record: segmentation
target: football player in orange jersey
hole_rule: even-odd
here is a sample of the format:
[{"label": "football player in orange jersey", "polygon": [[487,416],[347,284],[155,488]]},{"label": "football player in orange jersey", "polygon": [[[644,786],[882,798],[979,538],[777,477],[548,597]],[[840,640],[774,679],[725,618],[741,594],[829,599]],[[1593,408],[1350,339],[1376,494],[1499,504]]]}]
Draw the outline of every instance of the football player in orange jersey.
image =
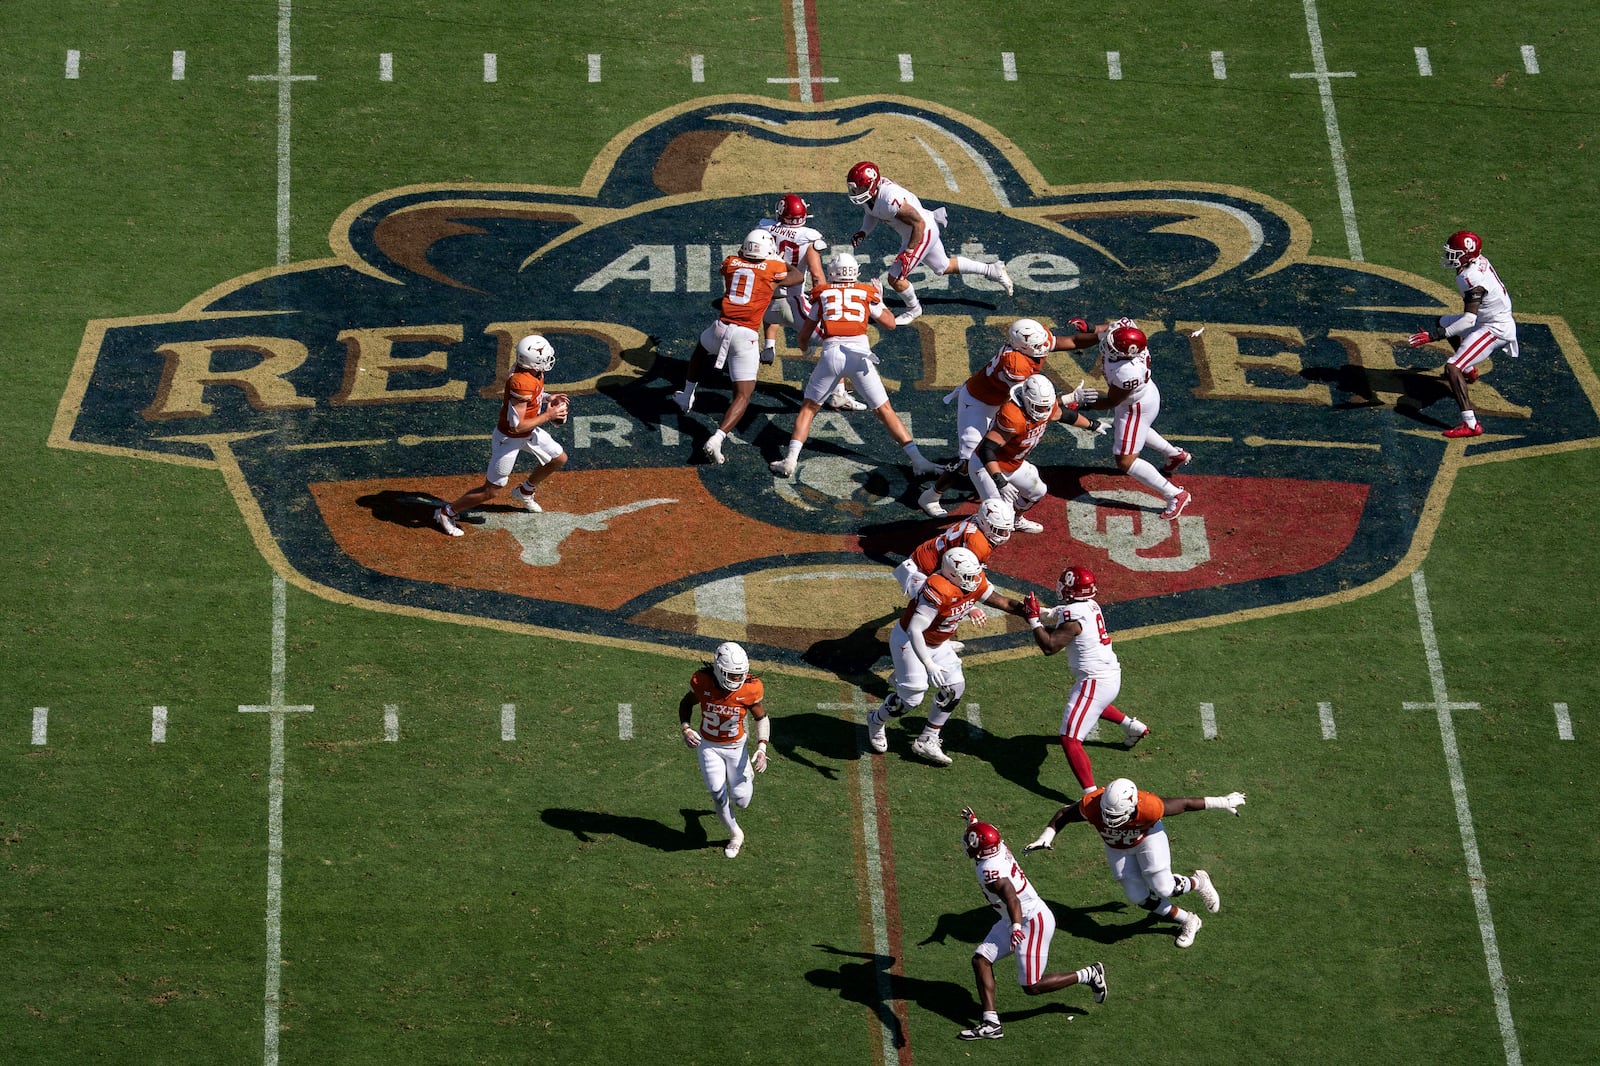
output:
[{"label": "football player in orange jersey", "polygon": [[778,286],[803,282],[805,272],[779,259],[771,230],[757,229],[747,233],[738,256],[728,256],[720,267],[726,290],[719,302],[719,318],[701,334],[689,361],[684,388],[673,394],[673,400],[686,415],[691,410],[698,383],[708,361],[720,370],[725,364],[734,387],[731,403],[719,425],[703,447],[703,454],[717,465],[726,462],[721,446],[745,413],[755,387],[760,361],[759,345],[762,322]]},{"label": "football player in orange jersey", "polygon": [[495,500],[507,487],[518,454],[525,451],[534,456],[539,464],[513,493],[514,501],[524,510],[535,512],[543,510],[533,497],[538,484],[565,465],[567,454],[544,427],[550,423],[566,423],[570,401],[564,393],[548,397],[544,392],[545,374],[554,367],[555,351],[545,338],[536,334],[523,338],[517,345],[514,369],[508,377],[491,448],[491,455],[484,483],[432,512],[435,525],[453,538],[464,535],[456,519],[469,510]]},{"label": "football player in orange jersey", "polygon": [[1088,822],[1099,832],[1113,876],[1121,883],[1128,901],[1155,914],[1181,923],[1175,942],[1180,949],[1191,946],[1202,923],[1197,913],[1182,910],[1172,899],[1193,890],[1199,893],[1209,913],[1220,910],[1220,897],[1207,871],[1198,869],[1188,876],[1172,874],[1170,851],[1163,818],[1189,811],[1224,810],[1237,816],[1246,799],[1240,790],[1221,796],[1166,799],[1153,793],[1138,790],[1133,781],[1120,777],[1103,788],[1085,794],[1079,802],[1059,807],[1038,839],[1028,845],[1024,852],[1053,848],[1053,839],[1063,826],[1077,822]]},{"label": "football player in orange jersey", "polygon": [[774,474],[789,478],[797,469],[799,456],[815,416],[840,381],[848,379],[911,460],[913,474],[936,474],[941,468],[923,457],[911,434],[893,408],[876,369],[877,357],[871,352],[866,334],[869,321],[888,331],[895,328],[894,319],[883,306],[876,284],[859,282],[859,264],[852,254],[840,251],[832,257],[828,265],[829,282],[812,291],[808,314],[799,331],[798,342],[802,354],[808,350],[812,338],[820,333],[823,338],[821,354],[804,391],[803,401],[784,457],[769,464]]},{"label": "football player in orange jersey", "polygon": [[869,749],[880,754],[888,750],[886,723],[921,704],[930,682],[939,689],[923,730],[912,745],[912,752],[940,766],[949,766],[953,760],[942,750],[941,731],[964,694],[965,681],[958,653],[961,643],[952,639],[959,624],[981,603],[987,603],[1003,611],[1023,617],[1023,602],[1000,594],[988,583],[983,566],[970,549],[953,547],[944,553],[939,573],[932,575],[907,605],[890,633],[890,651],[894,669],[892,691],[867,718]]},{"label": "football player in orange jersey", "polygon": [[[947,513],[939,501],[942,495],[970,473],[969,464],[980,443],[1013,391],[1030,376],[1042,373],[1049,352],[1085,349],[1098,344],[1098,335],[1085,319],[1076,318],[1069,320],[1077,332],[1071,335],[1056,335],[1035,319],[1019,319],[1010,327],[1006,344],[958,388],[945,397],[945,402],[957,405],[957,458],[919,498],[918,505],[931,516],[942,517]],[[1096,391],[1080,389],[1083,402]],[[1104,433],[1106,428],[1092,427],[1096,433]]]},{"label": "football player in orange jersey", "polygon": [[[753,795],[754,773],[766,772],[770,725],[764,705],[764,688],[761,680],[750,675],[748,656],[739,644],[727,641],[716,648],[712,662],[694,673],[679,708],[681,735],[686,746],[698,753],[703,779],[715,805],[717,815],[732,835],[723,852],[729,859],[738,856],[745,838],[731,807],[748,807]],[[746,751],[746,715],[754,719],[758,744],[753,761]],[[698,725],[691,720],[696,704],[701,709]]]},{"label": "football player in orange jersey", "polygon": [[[894,570],[894,575],[908,599],[915,597],[930,576],[939,572],[944,555],[953,547],[968,548],[985,568],[994,548],[1010,539],[1014,526],[1014,509],[1005,501],[994,499],[982,503],[975,514],[959,519],[916,547]],[[975,609],[968,619],[982,625],[983,619],[976,617],[980,612]]]}]

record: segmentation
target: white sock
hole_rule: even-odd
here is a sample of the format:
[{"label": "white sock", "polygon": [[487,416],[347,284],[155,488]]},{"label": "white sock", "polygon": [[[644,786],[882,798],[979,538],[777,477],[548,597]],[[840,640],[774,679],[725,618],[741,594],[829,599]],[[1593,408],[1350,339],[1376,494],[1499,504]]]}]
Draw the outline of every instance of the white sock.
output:
[{"label": "white sock", "polygon": [[801,451],[803,446],[802,442],[792,438],[788,443],[787,450],[788,457],[793,458],[797,458]]},{"label": "white sock", "polygon": [[686,381],[682,391],[686,401],[692,400],[697,388],[697,383],[692,381]]},{"label": "white sock", "polygon": [[914,461],[928,462],[922,455],[915,441],[911,441],[902,446],[906,454]]},{"label": "white sock", "polygon": [[1132,464],[1128,472],[1136,480],[1159,493],[1168,500],[1176,498],[1178,489],[1152,465],[1148,461],[1138,458]]},{"label": "white sock", "polygon": [[1463,410],[1461,414],[1464,423],[1469,427],[1475,427],[1477,423],[1474,410]]},{"label": "white sock", "polygon": [[920,301],[913,286],[906,289],[898,294],[908,309],[915,309],[920,307]]},{"label": "white sock", "polygon": [[726,438],[725,432],[719,429],[712,433],[707,442],[707,447],[715,447],[720,445]]}]

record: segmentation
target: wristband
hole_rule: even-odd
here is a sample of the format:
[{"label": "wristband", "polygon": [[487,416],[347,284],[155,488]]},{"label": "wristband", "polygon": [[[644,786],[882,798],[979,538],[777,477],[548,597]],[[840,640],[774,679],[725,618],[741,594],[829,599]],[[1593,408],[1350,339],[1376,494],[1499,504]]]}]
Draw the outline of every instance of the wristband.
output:
[{"label": "wristband", "polygon": [[1038,618],[1029,618],[1028,623],[1030,629],[1037,630],[1042,628],[1042,621]]},{"label": "wristband", "polygon": [[1204,797],[1205,809],[1210,810],[1227,809],[1226,797]]},{"label": "wristband", "polygon": [[1021,923],[1017,923],[1013,922],[1011,927],[1013,933],[1020,932],[1023,927]]}]

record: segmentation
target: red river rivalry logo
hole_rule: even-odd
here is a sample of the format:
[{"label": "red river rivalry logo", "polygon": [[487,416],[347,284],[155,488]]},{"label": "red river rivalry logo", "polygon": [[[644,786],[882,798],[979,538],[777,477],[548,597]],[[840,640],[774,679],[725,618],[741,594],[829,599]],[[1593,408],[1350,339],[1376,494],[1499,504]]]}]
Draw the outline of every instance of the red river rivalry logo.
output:
[{"label": "red river rivalry logo", "polygon": [[[1472,391],[1484,436],[1445,441],[1457,413],[1440,376],[1444,348],[1407,349],[1406,337],[1460,302],[1448,279],[1311,256],[1309,224],[1285,205],[1238,187],[1129,181],[1051,186],[1002,134],[962,114],[912,100],[857,99],[812,106],[758,98],[710,98],[661,112],[618,135],[579,186],[419,185],[378,193],[350,207],[332,226],[330,255],[219,283],[175,312],[90,322],[52,434],[52,445],[219,469],[265,557],[290,581],[329,598],[379,609],[698,656],[729,638],[776,666],[854,675],[886,666],[885,632],[904,603],[890,567],[941,525],[914,506],[924,486],[871,413],[821,412],[793,479],[774,479],[766,463],[782,453],[811,366],[785,337],[723,466],[705,465],[698,449],[727,403],[727,378],[711,372],[688,416],[669,399],[721,289],[717,266],[784,192],[802,193],[829,243],[846,247],[862,216],[844,195],[845,171],[864,158],[947,214],[947,251],[1007,263],[1015,295],[980,276],[913,275],[926,313],[874,342],[890,397],[929,459],[954,456],[954,411],[942,398],[997,351],[1014,319],[1135,318],[1148,334],[1163,401],[1158,430],[1196,457],[1179,478],[1196,502],[1173,522],[1158,517],[1164,502],[1114,470],[1105,437],[1055,427],[1034,453],[1051,493],[1032,513],[1046,532],[1012,537],[991,559],[991,578],[1001,589],[1050,597],[1065,562],[1092,567],[1122,636],[1344,599],[1398,580],[1421,560],[1454,474],[1462,465],[1549,450],[1599,436],[1600,387],[1564,321],[1519,312],[1521,358],[1499,355]],[[546,388],[573,396],[571,420],[553,430],[571,458],[540,490],[541,514],[495,505],[469,515],[461,539],[440,534],[430,511],[480,482],[515,341],[537,330],[558,352]],[[969,655],[1019,655],[1032,644],[1018,620],[1003,615],[966,634]],[[1047,371],[1062,389],[1102,380],[1089,353],[1053,353]],[[899,249],[885,226],[857,250],[875,276]],[[1516,292],[1515,263],[1498,263]]]}]

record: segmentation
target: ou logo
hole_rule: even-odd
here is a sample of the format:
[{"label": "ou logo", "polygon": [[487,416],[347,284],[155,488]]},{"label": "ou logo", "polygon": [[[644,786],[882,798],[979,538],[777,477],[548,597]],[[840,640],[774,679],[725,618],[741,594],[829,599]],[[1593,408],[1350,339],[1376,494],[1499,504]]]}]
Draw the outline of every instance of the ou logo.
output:
[{"label": "ou logo", "polygon": [[[1176,520],[1178,553],[1144,554],[1164,546],[1172,539],[1174,522],[1159,517],[1159,509],[1165,508],[1165,501],[1146,493],[1129,490],[1108,490],[1097,494],[1085,493],[1067,502],[1069,527],[1072,537],[1080,542],[1106,551],[1112,561],[1129,570],[1147,572],[1185,572],[1209,562],[1211,555],[1203,516],[1181,516]],[[1118,511],[1102,514],[1101,503],[1126,504],[1137,513],[1131,514]]]}]

